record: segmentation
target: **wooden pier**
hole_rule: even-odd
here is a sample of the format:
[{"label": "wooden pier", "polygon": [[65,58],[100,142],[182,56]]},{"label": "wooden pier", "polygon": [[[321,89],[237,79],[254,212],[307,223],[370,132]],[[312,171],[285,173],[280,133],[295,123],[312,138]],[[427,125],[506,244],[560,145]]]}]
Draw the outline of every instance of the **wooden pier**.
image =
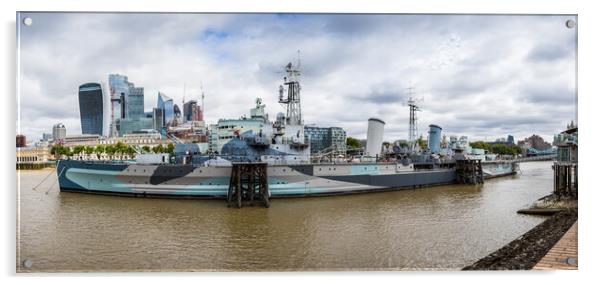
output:
[{"label": "wooden pier", "polygon": [[241,208],[243,204],[248,204],[253,205],[257,202],[263,203],[266,208],[269,207],[269,196],[267,174],[267,163],[243,162],[236,162],[232,164],[232,169],[228,194],[228,206],[235,205],[239,208]]},{"label": "wooden pier", "polygon": [[554,194],[555,194],[561,197],[568,197],[577,198],[578,190],[578,168],[576,163],[565,163],[557,162],[553,164],[554,176]]},{"label": "wooden pier", "polygon": [[463,184],[480,184],[484,182],[481,160],[469,159],[463,159],[459,160],[456,160],[455,168],[456,172],[456,182]]}]

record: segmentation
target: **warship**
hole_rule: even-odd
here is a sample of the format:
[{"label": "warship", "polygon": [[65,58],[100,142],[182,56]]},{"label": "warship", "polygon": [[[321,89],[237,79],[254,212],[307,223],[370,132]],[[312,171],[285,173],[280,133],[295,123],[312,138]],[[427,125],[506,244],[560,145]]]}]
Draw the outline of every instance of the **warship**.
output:
[{"label": "warship", "polygon": [[[56,170],[61,191],[84,192],[88,193],[148,197],[209,198],[226,198],[229,194],[233,165],[240,163],[260,163],[266,165],[267,190],[269,197],[292,197],[357,193],[416,188],[457,183],[457,160],[467,160],[467,155],[458,149],[452,156],[444,157],[429,149],[404,155],[392,161],[379,159],[384,122],[374,118],[369,120],[367,153],[358,161],[344,160],[325,163],[312,161],[310,150],[311,146],[309,138],[305,137],[301,108],[300,66],[289,63],[285,68],[284,84],[279,86],[279,102],[286,107],[286,114],[280,112],[272,123],[263,111],[263,105],[259,99],[253,116],[262,122],[259,132],[251,131],[239,132],[220,148],[219,154],[202,152],[195,144],[177,143],[175,149],[175,155],[163,154],[139,154],[134,161],[92,161],[67,159],[58,161]],[[481,164],[484,178],[515,174],[517,170],[515,163],[499,161]],[[429,136],[429,144],[439,145],[438,136]]]}]

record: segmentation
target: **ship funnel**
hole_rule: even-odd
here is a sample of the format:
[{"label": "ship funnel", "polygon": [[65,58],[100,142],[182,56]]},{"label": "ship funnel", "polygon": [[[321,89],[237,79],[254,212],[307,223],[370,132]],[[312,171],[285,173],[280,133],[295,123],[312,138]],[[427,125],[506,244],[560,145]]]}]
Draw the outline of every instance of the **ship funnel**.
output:
[{"label": "ship funnel", "polygon": [[436,125],[431,124],[430,126],[429,124],[429,132],[428,147],[432,153],[440,153],[441,135],[442,128]]},{"label": "ship funnel", "polygon": [[383,142],[384,128],[385,122],[379,119],[375,118],[371,118],[368,120],[367,143],[366,148],[365,155],[371,157],[376,157],[380,156]]}]

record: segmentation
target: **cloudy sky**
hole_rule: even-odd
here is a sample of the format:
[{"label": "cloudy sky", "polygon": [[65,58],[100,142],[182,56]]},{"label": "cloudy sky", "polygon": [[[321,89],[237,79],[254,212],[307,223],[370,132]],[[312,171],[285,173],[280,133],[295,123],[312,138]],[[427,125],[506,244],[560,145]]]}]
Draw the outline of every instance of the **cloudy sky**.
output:
[{"label": "cloudy sky", "polygon": [[575,16],[444,15],[345,15],[293,14],[181,14],[23,13],[21,17],[32,17],[32,26],[21,25],[19,33],[20,55],[20,123],[16,131],[37,140],[43,132],[50,133],[53,123],[64,122],[69,134],[81,134],[77,95],[78,85],[89,82],[107,81],[110,73],[126,74],[135,85],[145,87],[145,110],[151,110],[156,104],[158,91],[164,92],[180,105],[185,88],[187,99],[200,99],[200,84],[205,88],[205,119],[214,124],[220,118],[236,118],[248,113],[257,97],[263,98],[272,119],[285,109],[277,103],[278,87],[282,82],[284,64],[296,61],[300,49],[302,69],[302,110],[306,124],[343,127],[351,137],[365,138],[368,118],[375,117],[385,120],[385,139],[406,139],[408,130],[407,88],[413,86],[416,97],[423,98],[419,115],[419,133],[426,136],[428,124],[439,124],[447,135],[468,135],[471,140],[505,137],[510,133],[519,139],[537,133],[548,140],[576,116],[575,99],[576,28],[568,29],[564,23]]}]

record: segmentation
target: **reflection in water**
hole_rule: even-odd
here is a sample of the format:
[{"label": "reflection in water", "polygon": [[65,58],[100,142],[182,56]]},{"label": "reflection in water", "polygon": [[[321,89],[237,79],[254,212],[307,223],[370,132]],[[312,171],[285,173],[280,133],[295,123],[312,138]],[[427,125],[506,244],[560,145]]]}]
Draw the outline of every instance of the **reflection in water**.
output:
[{"label": "reflection in water", "polygon": [[457,269],[469,264],[502,246],[541,222],[544,218],[515,214],[517,210],[552,191],[552,172],[548,161],[521,164],[522,175],[491,180],[480,186],[451,186],[358,195],[273,200],[269,209],[261,207],[227,208],[224,200],[184,200],[118,197],[59,192],[56,185],[48,194],[44,193],[53,181],[47,181],[37,190],[31,190],[51,170],[21,171],[19,260],[30,259],[33,263],[31,269],[20,268],[21,271],[124,271],[257,270],[432,269]]}]

